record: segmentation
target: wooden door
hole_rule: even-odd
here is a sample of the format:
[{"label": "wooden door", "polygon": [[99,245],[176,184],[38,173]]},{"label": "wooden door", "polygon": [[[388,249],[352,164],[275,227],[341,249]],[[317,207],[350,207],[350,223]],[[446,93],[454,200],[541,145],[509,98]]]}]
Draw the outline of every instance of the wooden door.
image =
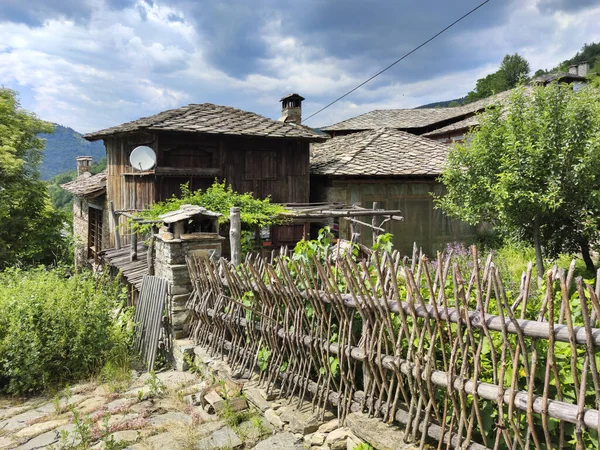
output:
[{"label": "wooden door", "polygon": [[88,258],[90,259],[95,258],[98,253],[102,248],[102,210],[92,207],[88,207]]}]

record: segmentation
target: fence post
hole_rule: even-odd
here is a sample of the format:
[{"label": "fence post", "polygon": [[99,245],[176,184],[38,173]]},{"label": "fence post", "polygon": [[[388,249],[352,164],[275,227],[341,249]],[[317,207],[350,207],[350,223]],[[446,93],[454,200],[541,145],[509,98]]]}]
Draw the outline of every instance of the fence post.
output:
[{"label": "fence post", "polygon": [[115,249],[120,249],[121,247],[120,236],[118,230],[118,217],[115,212],[114,207],[113,201],[111,199],[110,204],[110,212],[112,217],[114,229]]},{"label": "fence post", "polygon": [[[372,215],[372,233],[373,245],[377,244],[377,239],[379,235],[379,231],[376,229],[378,226],[378,220],[379,216]],[[380,208],[378,202],[373,202],[373,206],[372,208],[374,211]]]},{"label": "fence post", "polygon": [[230,243],[231,261],[234,266],[240,265],[241,261],[241,228],[240,207],[232,207],[230,210]]},{"label": "fence post", "polygon": [[137,259],[137,232],[133,224],[131,224],[131,237],[130,242],[131,246],[130,253],[130,261],[136,261]]},{"label": "fence post", "polygon": [[154,243],[155,239],[154,232],[154,226],[152,226],[151,229],[151,235],[149,239],[149,242],[147,252],[148,275],[155,275],[154,264]]}]

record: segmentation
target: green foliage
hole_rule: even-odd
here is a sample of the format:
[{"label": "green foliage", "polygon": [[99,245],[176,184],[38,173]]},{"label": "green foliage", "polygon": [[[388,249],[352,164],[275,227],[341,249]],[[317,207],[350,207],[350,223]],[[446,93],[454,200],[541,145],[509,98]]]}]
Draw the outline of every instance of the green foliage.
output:
[{"label": "green foliage", "polygon": [[498,108],[489,109],[482,117],[482,125],[465,144],[454,147],[449,154],[447,166],[440,179],[448,191],[444,197],[436,199],[436,204],[447,214],[472,224],[489,223],[506,236],[535,245],[538,269],[542,271],[542,245],[546,256],[556,256],[562,252],[571,253],[579,247],[587,249],[587,243],[598,240],[598,219],[600,208],[600,167],[596,162],[600,156],[600,94],[597,90],[585,89],[575,92],[568,86],[554,84],[544,88],[536,88],[528,95],[524,89],[518,89],[512,94],[505,113]]},{"label": "green foliage", "polygon": [[355,446],[352,450],[374,450],[374,448],[370,445],[366,443],[363,442]]},{"label": "green foliage", "polygon": [[0,274],[0,392],[16,395],[37,392],[71,381],[76,381],[96,373],[109,361],[131,348],[133,329],[129,311],[116,316],[115,310],[120,310],[126,293],[118,282],[110,281],[108,277],[98,278],[87,272],[71,274],[63,269],[46,270],[39,268],[26,271],[17,269],[7,270]]},{"label": "green foliage", "polygon": [[269,359],[271,355],[271,350],[266,347],[262,346],[259,350],[258,357],[258,363],[259,369],[262,373],[268,366]]},{"label": "green foliage", "polygon": [[[173,197],[162,202],[155,203],[150,209],[139,213],[144,219],[155,220],[161,215],[178,209],[185,204],[189,204],[202,206],[211,211],[218,212],[223,215],[220,219],[220,223],[229,222],[230,207],[239,207],[242,225],[253,228],[261,228],[282,222],[277,216],[286,211],[283,206],[271,203],[270,198],[257,199],[250,193],[241,194],[233,190],[232,185],[227,185],[226,181],[220,182],[216,179],[212,186],[205,190],[190,191],[187,184],[181,185],[182,197]],[[142,226],[141,231],[147,230]]]},{"label": "green foliage", "polygon": [[596,73],[600,73],[600,43],[594,43],[584,44],[580,51],[573,57],[564,61],[551,71],[567,71],[570,65],[578,64],[584,62],[588,62],[592,71],[596,71]]},{"label": "green foliage", "polygon": [[39,166],[45,141],[38,137],[38,133],[51,133],[53,128],[49,123],[43,121],[20,107],[16,93],[8,89],[0,88],[0,224],[0,269],[16,264],[25,265],[54,263],[70,250],[61,233],[64,226],[65,216],[55,210],[50,203],[45,184],[39,180]]},{"label": "green foliage", "polygon": [[334,236],[331,232],[330,228],[327,226],[320,230],[316,240],[307,240],[303,239],[296,244],[292,258],[295,262],[301,260],[306,263],[312,262],[313,257],[317,257],[323,261],[330,252],[331,254],[331,247]]},{"label": "green foliage", "polygon": [[393,234],[389,233],[385,233],[378,236],[376,242],[373,247],[373,250],[377,251],[390,252],[393,250]]},{"label": "green foliage", "polygon": [[148,387],[148,397],[152,398],[157,397],[163,397],[167,392],[167,388],[166,384],[159,379],[156,374],[154,370],[150,370],[150,376],[146,383]]},{"label": "green foliage", "polygon": [[518,83],[521,79],[526,78],[530,70],[529,63],[521,56],[515,53],[514,55],[506,55],[503,60],[499,69],[495,72],[477,80],[475,89],[469,92],[464,102],[465,104],[488,97],[494,94],[516,87]]}]

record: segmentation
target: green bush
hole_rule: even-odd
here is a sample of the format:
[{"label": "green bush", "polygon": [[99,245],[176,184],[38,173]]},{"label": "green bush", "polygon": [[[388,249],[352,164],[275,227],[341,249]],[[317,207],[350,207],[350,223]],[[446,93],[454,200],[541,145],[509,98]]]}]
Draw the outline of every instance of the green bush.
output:
[{"label": "green bush", "polygon": [[130,349],[133,333],[133,328],[130,311],[122,308],[125,294],[124,289],[116,281],[112,281],[107,277],[96,277],[88,272],[72,274],[64,268],[49,270],[40,268],[27,270],[11,269],[0,273],[0,392],[16,395],[37,392],[98,373],[106,363],[117,360]]}]

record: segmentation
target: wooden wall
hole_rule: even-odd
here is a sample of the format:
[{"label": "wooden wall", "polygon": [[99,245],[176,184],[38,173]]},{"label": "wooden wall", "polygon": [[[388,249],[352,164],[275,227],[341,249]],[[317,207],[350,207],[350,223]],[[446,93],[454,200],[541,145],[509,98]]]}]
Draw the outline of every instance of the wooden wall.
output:
[{"label": "wooden wall", "polygon": [[[438,195],[443,194],[443,186],[430,177],[408,179],[364,178],[333,178],[316,176],[311,178],[311,201],[334,201],[348,204],[358,203],[363,207],[372,208],[373,202],[378,202],[381,209],[400,209],[404,218],[402,222],[389,222],[385,226],[386,232],[394,234],[393,242],[396,248],[405,254],[411,254],[414,241],[432,258],[449,243],[457,242],[472,243],[476,237],[476,229],[468,224],[448,218],[438,209],[434,208],[432,193]],[[370,229],[361,226],[360,242],[368,246],[372,246],[372,234]],[[350,235],[348,221],[340,219],[339,224],[340,236],[346,238]],[[370,218],[364,217],[363,222],[372,223]]]},{"label": "wooden wall", "polygon": [[[107,150],[107,198],[113,201],[115,210],[139,210],[149,207],[156,201],[161,201],[180,193],[181,184],[188,182],[191,190],[207,189],[216,179],[225,180],[238,192],[253,192],[256,197],[263,198],[270,195],[273,202],[290,202],[303,203],[309,201],[309,143],[301,140],[261,137],[228,136],[162,132],[158,133],[135,133],[104,139]],[[137,145],[147,145],[154,149],[157,155],[157,168],[143,175],[135,174],[129,163],[129,154]],[[122,243],[129,243],[128,231],[124,219],[120,219]],[[112,247],[114,224],[110,223]]]}]

